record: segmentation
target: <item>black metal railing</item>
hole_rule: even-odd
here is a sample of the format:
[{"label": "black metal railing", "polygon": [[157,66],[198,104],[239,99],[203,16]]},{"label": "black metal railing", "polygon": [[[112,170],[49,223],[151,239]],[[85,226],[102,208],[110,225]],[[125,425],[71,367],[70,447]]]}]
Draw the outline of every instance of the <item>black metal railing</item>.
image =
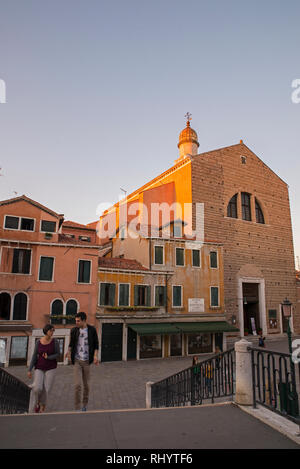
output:
[{"label": "black metal railing", "polygon": [[258,403],[282,415],[299,424],[300,424],[299,407],[299,399],[298,394],[300,378],[300,373],[299,366],[293,363],[291,354],[287,353],[280,353],[263,349],[251,348],[253,391],[253,408]]},{"label": "black metal railing", "polygon": [[211,358],[181,371],[163,380],[153,384],[151,387],[151,407],[170,407],[192,405],[200,405],[203,401],[208,399],[214,402],[216,398],[221,398],[231,396],[235,393],[235,357],[234,348],[227,351],[216,355]]},{"label": "black metal railing", "polygon": [[29,410],[29,405],[31,388],[14,376],[5,371],[3,368],[0,368],[0,414],[10,414],[27,413]]}]

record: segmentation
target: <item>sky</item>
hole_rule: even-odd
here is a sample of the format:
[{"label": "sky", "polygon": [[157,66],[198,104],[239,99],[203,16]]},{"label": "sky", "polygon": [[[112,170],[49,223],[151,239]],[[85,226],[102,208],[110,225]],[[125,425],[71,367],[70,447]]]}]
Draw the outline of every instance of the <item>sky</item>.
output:
[{"label": "sky", "polygon": [[172,166],[178,155],[178,135],[185,126],[185,115],[188,110],[192,115],[191,125],[197,132],[200,144],[199,153],[239,143],[240,139],[289,185],[295,253],[300,259],[300,216],[298,204],[300,200],[300,148],[299,141],[300,103],[292,101],[292,82],[300,77],[299,45],[300,41],[300,1],[190,0],[186,2],[175,0],[49,0],[0,0],[0,82],[6,85],[5,102],[0,102],[0,200],[24,194],[59,213],[64,213],[66,219],[85,224],[96,220],[99,206],[111,205],[124,196],[122,189],[129,193]]}]

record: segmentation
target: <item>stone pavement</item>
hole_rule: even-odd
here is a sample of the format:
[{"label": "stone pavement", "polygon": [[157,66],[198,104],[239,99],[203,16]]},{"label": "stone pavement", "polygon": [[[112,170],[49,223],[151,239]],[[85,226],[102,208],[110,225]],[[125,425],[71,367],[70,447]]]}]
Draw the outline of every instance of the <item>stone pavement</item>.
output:
[{"label": "stone pavement", "polygon": [[[192,361],[192,357],[174,357],[163,359],[150,359],[134,361],[129,361],[107,362],[101,363],[97,366],[91,364],[91,375],[90,398],[88,408],[90,410],[135,409],[145,408],[146,404],[146,382],[150,381],[155,382],[167,377],[190,366]],[[47,408],[47,412],[68,411],[74,410],[73,399],[74,392],[73,379],[73,366],[58,365],[57,371],[54,385],[49,398],[49,402]],[[7,367],[5,370],[14,375],[29,385],[33,382],[27,378],[27,368],[23,366]],[[266,340],[266,348],[273,350],[284,352],[288,351],[287,339],[285,337],[277,341],[271,340]],[[202,355],[201,359],[209,358],[211,355]],[[258,346],[255,342],[253,346]]]},{"label": "stone pavement", "polygon": [[[300,449],[298,444],[256,418],[248,414],[232,403],[201,406],[161,409],[88,412],[39,414],[4,416],[0,416],[0,449],[106,449],[132,449],[132,454],[138,454],[139,449],[172,449],[173,454],[179,452],[173,450],[226,449]],[[80,456],[75,452],[75,457]]]}]

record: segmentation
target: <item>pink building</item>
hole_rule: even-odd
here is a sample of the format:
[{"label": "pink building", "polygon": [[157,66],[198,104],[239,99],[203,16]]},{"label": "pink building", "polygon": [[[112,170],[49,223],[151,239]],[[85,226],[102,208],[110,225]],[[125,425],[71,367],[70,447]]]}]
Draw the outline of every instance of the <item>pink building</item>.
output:
[{"label": "pink building", "polygon": [[70,329],[74,323],[74,315],[79,311],[85,311],[88,316],[88,323],[95,325],[96,320],[97,276],[98,249],[95,230],[73,222],[64,222],[64,217],[24,195],[0,202],[0,362],[6,365],[25,364],[30,361],[36,339],[43,335],[42,328],[49,322],[55,324],[55,337],[59,339],[61,354],[61,362],[69,344]]}]

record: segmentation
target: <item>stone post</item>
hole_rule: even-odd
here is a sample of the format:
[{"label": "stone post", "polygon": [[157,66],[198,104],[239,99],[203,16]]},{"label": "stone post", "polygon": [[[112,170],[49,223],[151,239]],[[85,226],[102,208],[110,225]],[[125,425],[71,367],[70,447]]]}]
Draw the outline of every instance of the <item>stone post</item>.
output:
[{"label": "stone post", "polygon": [[251,351],[248,350],[249,347],[252,347],[252,343],[244,339],[243,339],[235,343],[236,361],[236,393],[235,400],[236,404],[243,405],[252,405],[253,403],[252,373],[251,356]]},{"label": "stone post", "polygon": [[151,407],[151,385],[155,383],[151,382],[147,382],[146,385],[146,408],[150,409]]}]

